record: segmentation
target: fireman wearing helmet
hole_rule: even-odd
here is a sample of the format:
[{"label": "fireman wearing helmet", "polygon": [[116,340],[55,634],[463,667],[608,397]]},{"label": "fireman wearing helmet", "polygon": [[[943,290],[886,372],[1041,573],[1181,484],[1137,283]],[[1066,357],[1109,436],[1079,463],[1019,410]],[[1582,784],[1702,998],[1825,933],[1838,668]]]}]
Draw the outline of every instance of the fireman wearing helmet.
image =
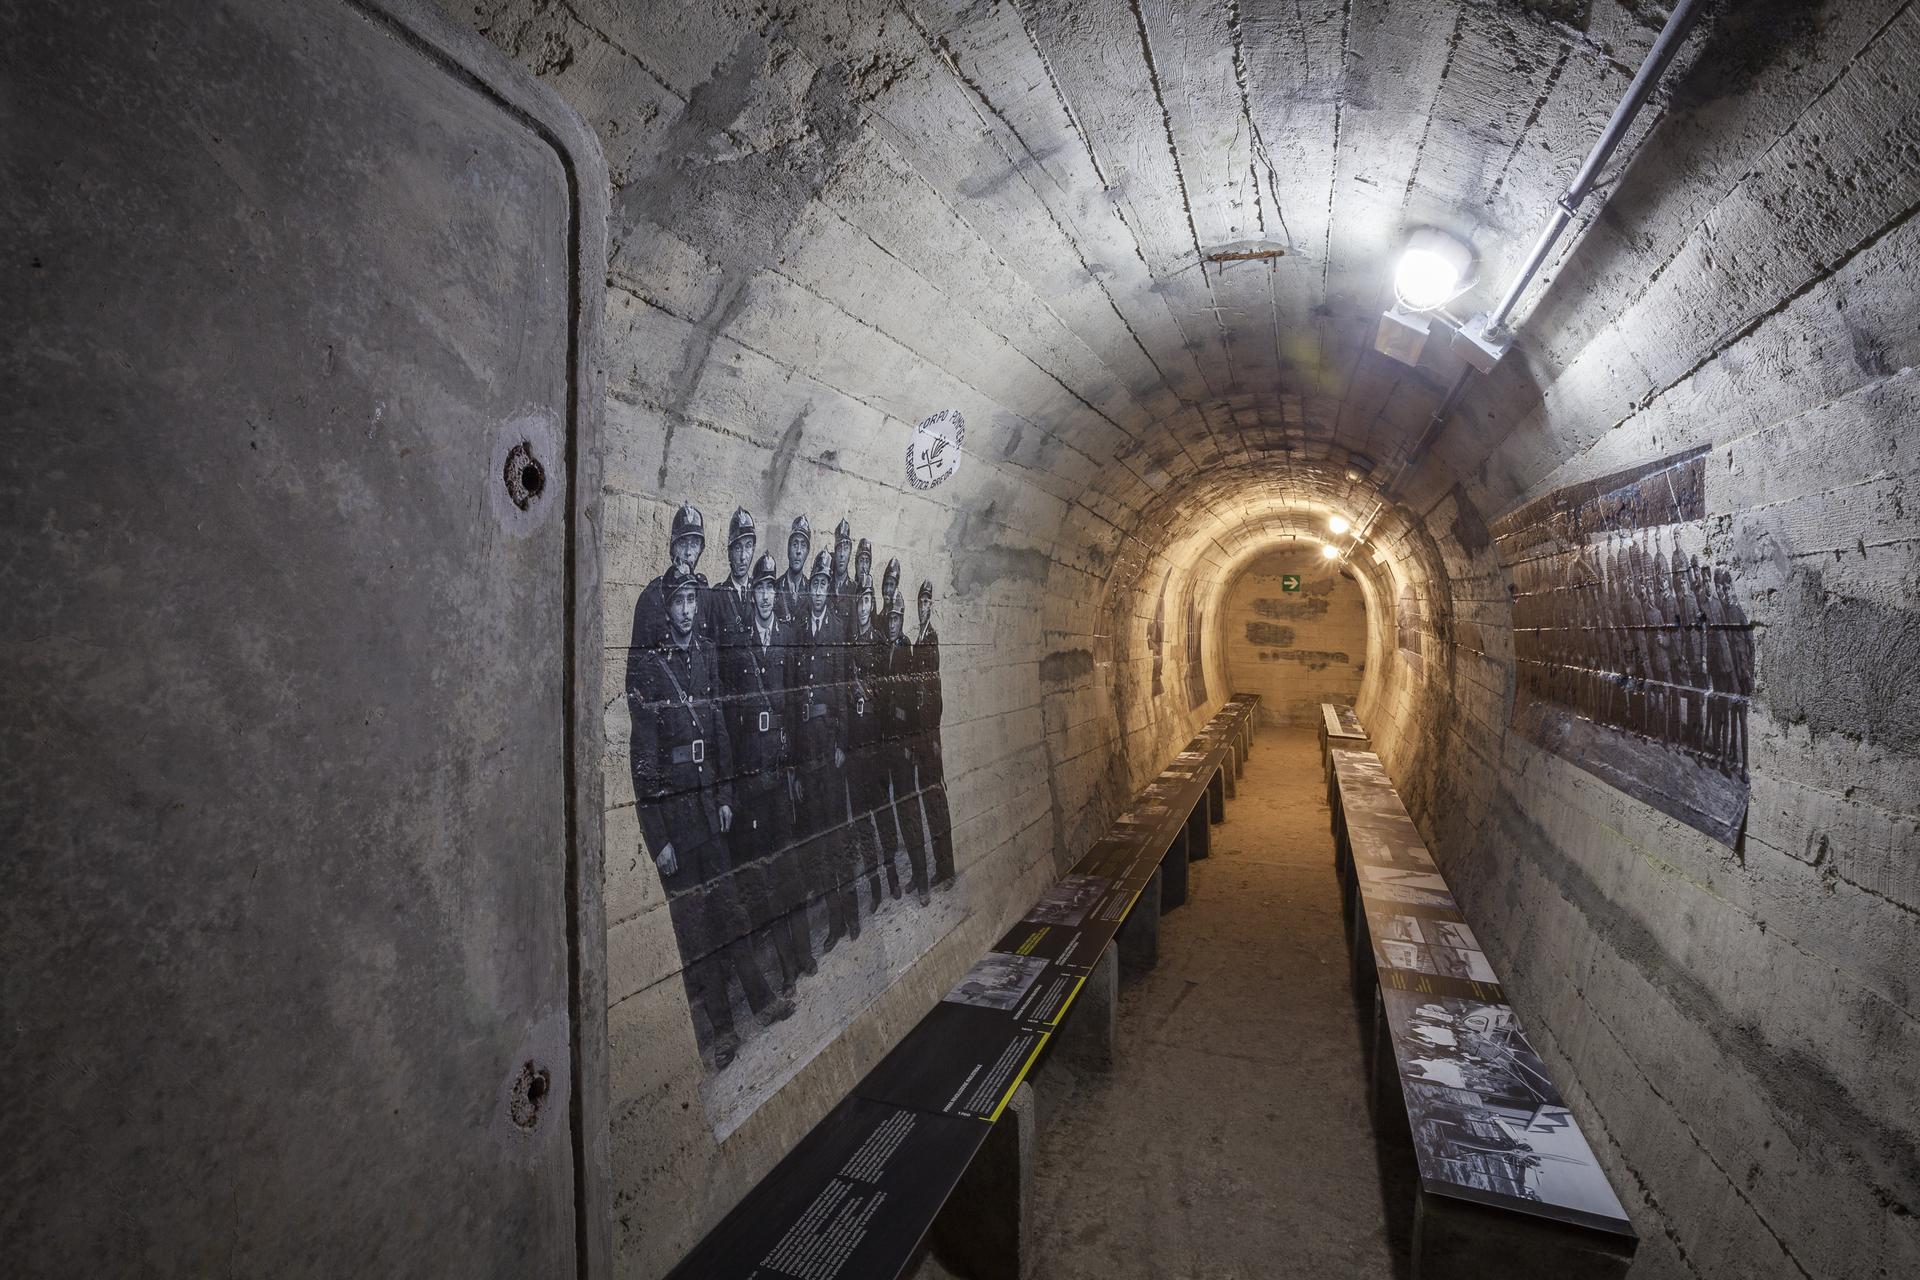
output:
[{"label": "fireman wearing helmet", "polygon": [[771,555],[761,555],[751,570],[748,615],[742,629],[720,653],[728,733],[737,773],[733,787],[735,813],[729,840],[741,873],[743,899],[757,935],[769,943],[779,963],[782,992],[790,995],[800,975],[816,972],[806,918],[807,888],[797,855],[792,851],[793,826],[788,777],[791,700],[789,696],[790,628],[777,614],[777,571]]},{"label": "fireman wearing helmet", "polygon": [[753,517],[743,508],[737,508],[730,521],[728,543],[729,577],[709,592],[708,606],[712,617],[711,636],[723,652],[744,645],[753,615],[751,576],[757,544]]},{"label": "fireman wearing helmet", "polygon": [[[883,769],[880,786],[891,798],[878,815],[883,847],[892,850],[895,830],[906,851],[913,891],[922,906],[929,902],[926,837],[915,780],[913,737],[918,715],[916,670],[912,645],[904,635],[904,605],[896,592],[883,607],[885,630],[879,662],[883,728],[879,754]],[[891,852],[887,858],[889,874],[894,871]]]},{"label": "fireman wearing helmet", "polygon": [[822,950],[829,950],[844,936],[858,936],[861,928],[854,885],[858,868],[847,859],[847,824],[845,728],[846,686],[843,633],[830,607],[833,578],[832,556],[823,551],[817,556],[810,579],[806,607],[791,640],[788,682],[797,724],[791,735],[798,836],[805,844],[804,861],[811,895],[825,902],[827,931]]},{"label": "fireman wearing helmet", "polygon": [[918,593],[918,634],[913,642],[915,685],[915,714],[912,721],[913,734],[911,750],[918,783],[925,804],[933,850],[935,887],[952,884],[956,875],[950,813],[945,787],[941,742],[942,701],[938,634],[932,624],[933,588],[931,581],[922,581]]},{"label": "fireman wearing helmet", "polygon": [[841,640],[849,643],[853,635],[852,614],[858,594],[857,585],[853,576],[854,544],[849,523],[844,517],[836,527],[832,566],[832,579],[830,593],[830,609],[841,624]]},{"label": "fireman wearing helmet", "polygon": [[716,651],[697,626],[703,583],[685,562],[676,561],[660,579],[663,613],[654,644],[629,656],[628,700],[632,718],[631,767],[642,832],[667,894],[690,1002],[705,1015],[705,1044],[717,1071],[731,1063],[740,1045],[732,1019],[729,977],[737,981],[755,1017],[764,1025],[791,1015],[793,1002],[770,991],[748,941],[752,925],[744,907],[726,835],[733,823],[733,752],[720,701],[721,690]]},{"label": "fireman wearing helmet", "polygon": [[[682,567],[695,581],[703,593],[707,580],[696,572],[704,547],[704,523],[702,513],[690,503],[683,503],[673,518],[668,544],[670,565]],[[633,634],[635,646],[649,647],[657,642],[665,625],[666,609],[664,582],[666,574],[662,574],[647,585],[636,603]],[[696,627],[710,643],[716,638],[709,610],[700,607]]]},{"label": "fireman wearing helmet", "polygon": [[811,527],[805,514],[793,518],[787,542],[787,570],[777,582],[777,599],[780,616],[795,628],[806,615],[809,589],[808,558],[811,551]]},{"label": "fireman wearing helmet", "polygon": [[881,590],[878,596],[874,627],[884,635],[887,627],[885,616],[892,603],[898,599],[902,568],[898,558],[891,558],[888,563],[884,572]]},{"label": "fireman wearing helmet", "polygon": [[846,650],[848,681],[846,747],[846,776],[851,817],[850,842],[856,866],[865,874],[870,891],[870,908],[877,911],[882,899],[880,870],[884,848],[888,883],[893,897],[901,896],[898,875],[892,859],[891,814],[875,825],[887,803],[886,774],[881,748],[884,719],[879,678],[880,636],[873,628],[873,588],[870,572],[858,589],[851,616],[854,629]]}]

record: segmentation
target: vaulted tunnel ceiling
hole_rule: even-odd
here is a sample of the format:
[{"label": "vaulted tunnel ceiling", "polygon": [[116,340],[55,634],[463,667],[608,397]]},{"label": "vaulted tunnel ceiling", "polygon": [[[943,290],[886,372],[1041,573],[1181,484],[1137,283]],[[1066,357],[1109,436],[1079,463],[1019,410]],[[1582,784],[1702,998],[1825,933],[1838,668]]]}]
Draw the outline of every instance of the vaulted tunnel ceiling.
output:
[{"label": "vaulted tunnel ceiling", "polygon": [[[1523,464],[1487,465],[1599,329],[1649,288],[1740,178],[1738,141],[1781,127],[1768,105],[1730,97],[1727,76],[1752,73],[1758,17],[1704,24],[1619,153],[1606,217],[1575,232],[1518,309],[1522,347],[1470,393],[1440,444],[1404,477],[1402,464],[1461,365],[1438,341],[1414,369],[1372,349],[1395,259],[1413,228],[1438,226],[1474,246],[1474,284],[1452,309],[1470,315],[1497,297],[1666,18],[1661,6],[1488,0],[1453,3],[973,2],[628,7],[601,0],[533,6],[502,0],[469,19],[552,80],[594,120],[614,174],[615,382],[673,416],[722,418],[712,368],[729,350],[800,370],[877,413],[910,421],[926,407],[926,383],[874,365],[873,345],[938,369],[978,433],[969,451],[1062,506],[1058,555],[1092,571],[1144,563],[1179,537],[1229,538],[1269,503],[1293,501],[1366,519],[1391,480],[1417,511],[1466,480],[1483,507],[1502,508],[1579,443],[1527,441]],[[1658,154],[1618,177],[1652,127],[1664,129]],[[1372,464],[1358,484],[1342,474],[1354,453]]]}]

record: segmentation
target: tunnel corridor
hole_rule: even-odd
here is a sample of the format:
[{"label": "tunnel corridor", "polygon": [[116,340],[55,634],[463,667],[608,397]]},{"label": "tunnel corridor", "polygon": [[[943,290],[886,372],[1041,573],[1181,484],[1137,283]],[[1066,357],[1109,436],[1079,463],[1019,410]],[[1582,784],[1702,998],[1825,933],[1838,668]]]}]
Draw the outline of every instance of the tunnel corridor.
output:
[{"label": "tunnel corridor", "polygon": [[[1540,1116],[1583,1135],[1632,1246],[1593,1275],[1867,1280],[1920,1274],[1920,287],[1920,10],[1906,0],[299,0],[28,0],[0,14],[9,121],[0,167],[9,290],[0,799],[0,1008],[23,1097],[0,1240],[6,1275],[480,1275],[692,1280],[756,1205],[798,1215],[738,1273],[768,1279],[1531,1274],[1497,1214],[1454,1229],[1496,1261],[1449,1272],[1407,1215],[1439,1194],[1369,1114],[1368,934],[1333,874],[1349,802],[1314,738],[1342,708],[1441,892],[1485,949]],[[918,1142],[941,1177],[863,1202],[848,1188]],[[1462,1133],[1512,1148],[1490,1085],[1459,1077]],[[1112,1060],[1064,1050],[1076,1023],[1106,1029]],[[1530,1171],[1466,1204],[1543,1199]],[[820,1151],[841,1157],[835,1201],[810,1199]],[[1016,1164],[1023,1208],[977,1197]],[[1020,1257],[961,1266],[969,1235]]]},{"label": "tunnel corridor", "polygon": [[[1137,986],[1122,987],[1114,1072],[1039,1082],[1043,1113],[1036,1187],[1039,1274],[1066,1280],[1167,1276],[1201,1265],[1220,1275],[1298,1274],[1388,1277],[1407,1273],[1410,1223],[1388,1218],[1388,1206],[1411,1205],[1406,1164],[1377,1149],[1366,1096],[1368,1077],[1343,958],[1346,947],[1316,735],[1306,728],[1268,731],[1251,759],[1208,859],[1194,867],[1190,907],[1167,918],[1159,963]],[[1167,1081],[1205,1079],[1205,1089],[1167,1089]]]}]

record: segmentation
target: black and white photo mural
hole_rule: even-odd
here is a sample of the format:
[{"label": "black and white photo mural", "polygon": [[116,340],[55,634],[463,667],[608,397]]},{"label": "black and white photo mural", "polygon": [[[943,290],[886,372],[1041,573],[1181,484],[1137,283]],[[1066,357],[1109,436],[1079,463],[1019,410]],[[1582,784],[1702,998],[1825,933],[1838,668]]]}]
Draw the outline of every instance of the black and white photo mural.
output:
[{"label": "black and white photo mural", "polygon": [[1687,452],[1552,492],[1499,520],[1492,530],[1511,577],[1516,686],[1512,723],[1525,737],[1623,791],[1731,847],[1744,829],[1748,795],[1748,708],[1754,677],[1754,638],[1725,566],[1715,563],[1705,521],[1706,445]]},{"label": "black and white photo mural", "polygon": [[1163,578],[1154,613],[1147,632],[1147,641],[1151,654],[1151,696],[1156,699],[1164,693],[1163,667],[1164,663],[1166,598],[1166,591],[1171,579],[1171,569]]},{"label": "black and white photo mural", "polygon": [[1425,627],[1425,616],[1420,597],[1411,583],[1402,585],[1395,608],[1396,642],[1398,650],[1405,662],[1417,672],[1423,668],[1423,635]]},{"label": "black and white photo mural", "polygon": [[903,561],[892,557],[876,582],[873,545],[840,519],[828,545],[815,550],[810,517],[792,515],[763,552],[755,515],[737,507],[724,524],[725,554],[716,583],[701,570],[709,535],[707,514],[689,501],[673,517],[661,571],[638,596],[626,654],[624,694],[631,727],[630,770],[642,838],[665,893],[697,1043],[708,1075],[704,1098],[715,1131],[724,1136],[832,1038],[847,1020],[965,913],[950,900],[957,876],[940,738],[943,708],[935,588],[926,578],[908,596]]},{"label": "black and white photo mural", "polygon": [[1203,661],[1203,610],[1193,583],[1189,578],[1184,601],[1184,634],[1185,678],[1188,709],[1199,709],[1208,700]]}]

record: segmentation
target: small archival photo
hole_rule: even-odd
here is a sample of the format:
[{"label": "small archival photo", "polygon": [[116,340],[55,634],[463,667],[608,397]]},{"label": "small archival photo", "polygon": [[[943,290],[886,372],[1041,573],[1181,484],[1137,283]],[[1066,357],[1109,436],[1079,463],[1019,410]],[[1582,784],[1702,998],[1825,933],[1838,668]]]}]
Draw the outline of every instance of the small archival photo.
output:
[{"label": "small archival photo", "polygon": [[1390,867],[1363,865],[1360,870],[1368,879],[1376,883],[1443,892],[1447,891],[1447,884],[1443,877],[1436,873],[1404,870]]},{"label": "small archival photo", "polygon": [[[1385,855],[1385,861],[1397,866],[1407,866],[1435,870],[1437,865],[1422,842],[1412,832],[1408,832],[1406,838],[1390,840],[1376,850]],[[1378,862],[1382,859],[1374,858],[1368,860]]]},{"label": "small archival photo", "polygon": [[1429,941],[1423,925],[1431,926],[1433,922],[1402,914],[1370,913],[1369,918],[1373,936],[1378,940],[1417,944]]},{"label": "small archival photo", "polygon": [[1457,904],[1450,893],[1400,884],[1369,882],[1362,882],[1363,897],[1370,902],[1379,903],[1392,902],[1406,905],[1450,909],[1457,909]]},{"label": "small archival photo", "polygon": [[1085,875],[1072,875],[1064,878],[1049,890],[1023,919],[1031,923],[1076,926],[1082,924],[1113,883],[1109,878]]},{"label": "small archival photo", "polygon": [[1578,1220],[1625,1220],[1617,1198],[1510,1007],[1471,1000],[1429,997],[1383,988],[1422,1173],[1427,1178],[1553,1207]]},{"label": "small archival photo", "polygon": [[1418,918],[1401,914],[1369,913],[1370,929],[1375,942],[1379,962],[1385,967],[1483,983],[1497,983],[1498,979],[1470,930],[1461,922]]},{"label": "small archival photo", "polygon": [[943,999],[947,1002],[1006,1011],[1013,1010],[1048,966],[1048,961],[1042,958],[989,951]]}]

